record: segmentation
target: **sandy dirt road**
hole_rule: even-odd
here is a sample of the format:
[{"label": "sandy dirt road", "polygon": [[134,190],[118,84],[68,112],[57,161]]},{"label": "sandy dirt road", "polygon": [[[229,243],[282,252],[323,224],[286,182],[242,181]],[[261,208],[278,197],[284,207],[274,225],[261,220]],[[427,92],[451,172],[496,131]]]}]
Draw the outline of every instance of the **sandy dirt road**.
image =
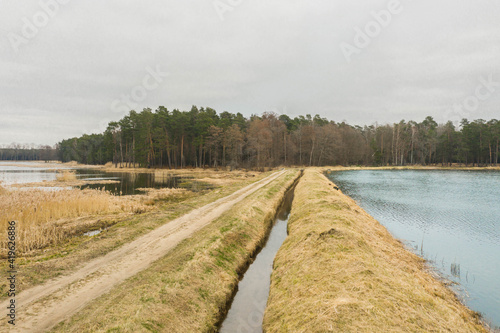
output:
[{"label": "sandy dirt road", "polygon": [[[17,311],[16,324],[14,329],[4,318],[1,331],[36,332],[45,332],[60,322],[70,317],[94,299],[108,292],[117,284],[145,269],[158,259],[164,256],[179,243],[220,216],[232,206],[285,173],[287,171],[279,171],[230,195],[195,210],[164,225],[109,253],[102,257],[90,261],[74,273],[51,280],[44,284],[24,291],[16,297]],[[1,303],[0,307],[4,309],[8,306],[8,300]]]}]

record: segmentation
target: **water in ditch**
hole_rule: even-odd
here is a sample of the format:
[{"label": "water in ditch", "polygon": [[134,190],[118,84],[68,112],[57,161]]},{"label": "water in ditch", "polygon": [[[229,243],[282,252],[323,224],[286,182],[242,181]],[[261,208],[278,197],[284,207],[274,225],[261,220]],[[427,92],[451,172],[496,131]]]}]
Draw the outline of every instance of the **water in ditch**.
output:
[{"label": "water in ditch", "polygon": [[279,209],[276,220],[265,245],[256,257],[255,261],[251,264],[238,285],[238,290],[232,303],[226,318],[221,326],[220,333],[239,333],[262,332],[262,323],[270,289],[270,278],[272,271],[273,262],[276,254],[287,236],[287,224],[293,198],[293,188],[286,194],[284,202]]}]

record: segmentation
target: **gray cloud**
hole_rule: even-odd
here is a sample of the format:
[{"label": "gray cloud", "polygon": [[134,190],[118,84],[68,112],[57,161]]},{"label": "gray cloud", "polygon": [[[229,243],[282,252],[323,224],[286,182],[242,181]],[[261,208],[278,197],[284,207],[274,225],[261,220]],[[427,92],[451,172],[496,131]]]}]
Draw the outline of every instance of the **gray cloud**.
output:
[{"label": "gray cloud", "polygon": [[[15,52],[11,45],[12,33],[21,36],[25,20],[32,21],[43,10],[39,1],[22,1],[3,1],[0,20],[0,145],[12,142],[54,144],[61,139],[104,130],[107,121],[120,119],[124,113],[113,109],[111,103],[142,85],[148,69],[158,66],[170,75],[138,102],[138,108],[163,106],[187,109],[193,104],[212,107],[219,111],[241,112],[246,115],[272,110],[293,116],[308,113],[360,125],[413,119],[418,121],[431,114],[439,122],[445,122],[449,109],[472,94],[482,78],[492,74],[500,82],[499,58],[500,54],[500,3],[486,0],[400,1],[401,10],[348,64],[339,46],[343,43],[354,44],[355,27],[362,29],[374,19],[372,13],[387,9],[391,1],[307,1],[303,0],[285,1],[243,0],[224,13],[222,21],[212,1],[129,1],[65,0],[37,33]],[[467,115],[471,118],[498,118],[500,89]]]}]

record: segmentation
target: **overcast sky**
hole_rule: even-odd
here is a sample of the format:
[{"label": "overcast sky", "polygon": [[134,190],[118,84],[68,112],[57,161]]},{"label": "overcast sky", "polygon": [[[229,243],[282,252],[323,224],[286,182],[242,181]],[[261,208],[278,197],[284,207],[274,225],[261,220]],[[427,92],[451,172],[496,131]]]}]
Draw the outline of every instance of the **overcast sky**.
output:
[{"label": "overcast sky", "polygon": [[240,112],[247,116],[268,111],[294,116],[302,114],[318,114],[332,120],[364,125],[398,122],[402,119],[421,121],[429,114],[440,124],[448,120],[500,118],[500,48],[500,2],[493,0],[343,1],[321,0],[193,0],[189,1],[73,0],[0,0],[0,144],[21,143],[54,144],[62,139],[105,130],[107,122],[122,118],[127,109],[164,106],[188,111],[192,105],[212,107],[218,111]]}]

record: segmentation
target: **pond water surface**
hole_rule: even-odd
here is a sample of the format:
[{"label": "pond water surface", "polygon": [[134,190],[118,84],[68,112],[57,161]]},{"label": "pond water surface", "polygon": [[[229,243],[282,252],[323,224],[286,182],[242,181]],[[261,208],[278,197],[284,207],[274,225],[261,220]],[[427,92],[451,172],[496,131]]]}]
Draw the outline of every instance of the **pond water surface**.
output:
[{"label": "pond water surface", "polygon": [[328,177],[339,186],[342,191],[357,201],[359,205],[386,227],[395,237],[401,239],[418,254],[429,260],[434,267],[444,276],[458,283],[455,289],[470,308],[483,314],[486,320],[496,326],[500,325],[500,172],[482,171],[415,170],[364,170],[333,172],[327,173]]},{"label": "pond water surface", "polygon": [[[0,161],[0,181],[4,186],[7,185],[33,183],[48,181],[55,181],[59,172],[63,170],[71,170],[75,172],[78,180],[102,181],[112,180],[116,183],[96,183],[79,186],[80,189],[90,188],[91,189],[104,189],[115,195],[123,195],[144,194],[139,188],[185,188],[192,191],[199,191],[212,188],[210,184],[197,181],[189,177],[180,177],[173,175],[166,170],[163,172],[147,172],[143,173],[125,172],[106,172],[99,169],[78,169],[62,164],[48,164],[46,165],[42,162],[22,162]],[[37,187],[42,189],[53,190],[68,188],[62,182],[61,186],[51,187]]]},{"label": "pond water surface", "polygon": [[44,166],[44,162],[24,162],[0,161],[0,181],[3,185],[7,185],[28,183],[48,181],[52,181],[56,180],[57,170],[67,170],[72,168],[62,165],[56,165]]},{"label": "pond water surface", "polygon": [[123,172],[106,172],[98,170],[88,169],[76,170],[78,179],[83,180],[115,180],[119,181],[118,183],[106,184],[96,184],[84,185],[79,188],[101,189],[102,188],[116,195],[126,195],[141,194],[145,193],[137,189],[144,188],[153,188],[157,189],[164,188],[185,188],[192,191],[199,191],[212,188],[210,184],[200,182],[188,177],[183,177],[175,176],[166,172],[137,173]]}]

